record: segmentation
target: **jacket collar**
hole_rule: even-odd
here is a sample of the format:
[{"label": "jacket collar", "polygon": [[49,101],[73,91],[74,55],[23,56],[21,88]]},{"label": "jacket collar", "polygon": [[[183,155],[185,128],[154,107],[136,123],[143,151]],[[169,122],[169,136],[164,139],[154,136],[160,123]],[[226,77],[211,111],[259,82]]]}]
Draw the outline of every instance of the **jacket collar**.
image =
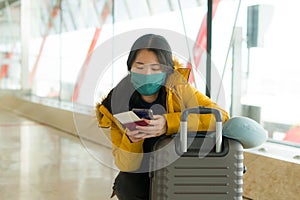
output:
[{"label": "jacket collar", "polygon": [[172,88],[176,85],[187,84],[191,70],[192,69],[186,68],[175,68],[174,71],[168,78],[165,85],[168,88]]}]

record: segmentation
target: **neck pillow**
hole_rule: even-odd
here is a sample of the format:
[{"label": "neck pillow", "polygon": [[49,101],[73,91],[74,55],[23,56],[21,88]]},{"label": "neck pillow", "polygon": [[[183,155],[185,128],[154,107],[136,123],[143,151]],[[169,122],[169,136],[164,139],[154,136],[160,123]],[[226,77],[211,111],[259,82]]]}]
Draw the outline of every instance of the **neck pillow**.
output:
[{"label": "neck pillow", "polygon": [[233,117],[226,121],[223,127],[223,136],[239,141],[245,149],[252,148],[259,146],[264,143],[267,139],[267,134],[265,129],[258,123],[252,119],[245,117]]}]

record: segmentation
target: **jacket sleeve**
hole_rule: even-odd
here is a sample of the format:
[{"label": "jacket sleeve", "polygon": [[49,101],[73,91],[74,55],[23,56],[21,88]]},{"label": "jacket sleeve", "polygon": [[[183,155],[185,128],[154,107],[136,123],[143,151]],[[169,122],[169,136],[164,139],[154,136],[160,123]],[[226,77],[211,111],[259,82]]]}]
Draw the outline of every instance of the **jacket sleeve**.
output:
[{"label": "jacket sleeve", "polygon": [[[169,111],[165,116],[167,121],[167,135],[177,133],[179,130],[181,113],[184,109],[189,108],[201,106],[212,108],[215,108],[221,111],[222,115],[222,119],[223,123],[229,119],[228,113],[209,98],[203,94],[193,87],[188,84],[183,84],[185,85],[180,85],[175,87],[175,91],[173,95],[169,95],[168,103]],[[215,117],[211,114],[205,114],[201,115],[195,114],[190,114],[188,117],[188,131],[208,131],[215,130]]]},{"label": "jacket sleeve", "polygon": [[143,141],[132,143],[127,136],[125,132],[119,129],[116,125],[116,124],[112,123],[111,129],[112,149],[112,153],[114,157],[115,163],[115,164],[119,169],[121,171],[132,171],[137,170],[140,166],[143,156]]},{"label": "jacket sleeve", "polygon": [[143,156],[143,141],[132,143],[127,136],[125,131],[119,122],[114,119],[112,115],[103,105],[97,104],[96,109],[96,114],[98,121],[100,127],[105,128],[110,128],[110,133],[112,145],[112,153],[114,157],[115,164],[119,169],[121,171],[132,171],[137,170],[140,166],[141,161]]}]

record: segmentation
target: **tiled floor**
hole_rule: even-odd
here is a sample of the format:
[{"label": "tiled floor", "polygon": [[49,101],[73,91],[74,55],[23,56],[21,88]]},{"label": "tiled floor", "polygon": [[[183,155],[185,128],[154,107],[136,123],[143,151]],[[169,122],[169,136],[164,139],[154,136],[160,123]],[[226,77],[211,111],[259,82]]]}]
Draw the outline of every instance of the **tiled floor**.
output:
[{"label": "tiled floor", "polygon": [[112,182],[117,172],[99,162],[90,155],[81,143],[78,138],[42,124],[37,123],[21,117],[15,114],[0,109],[0,199],[3,200],[105,200],[110,198]]}]

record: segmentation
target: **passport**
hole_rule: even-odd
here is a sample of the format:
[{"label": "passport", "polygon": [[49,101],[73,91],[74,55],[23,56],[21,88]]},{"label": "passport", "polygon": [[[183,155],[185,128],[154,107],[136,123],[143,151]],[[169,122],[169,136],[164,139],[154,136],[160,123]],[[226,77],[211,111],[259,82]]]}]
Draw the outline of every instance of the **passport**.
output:
[{"label": "passport", "polygon": [[112,115],[120,122],[120,123],[130,130],[135,130],[136,128],[136,126],[148,126],[149,124],[143,119],[142,119],[136,115],[133,111],[126,111],[128,112],[124,112]]}]

